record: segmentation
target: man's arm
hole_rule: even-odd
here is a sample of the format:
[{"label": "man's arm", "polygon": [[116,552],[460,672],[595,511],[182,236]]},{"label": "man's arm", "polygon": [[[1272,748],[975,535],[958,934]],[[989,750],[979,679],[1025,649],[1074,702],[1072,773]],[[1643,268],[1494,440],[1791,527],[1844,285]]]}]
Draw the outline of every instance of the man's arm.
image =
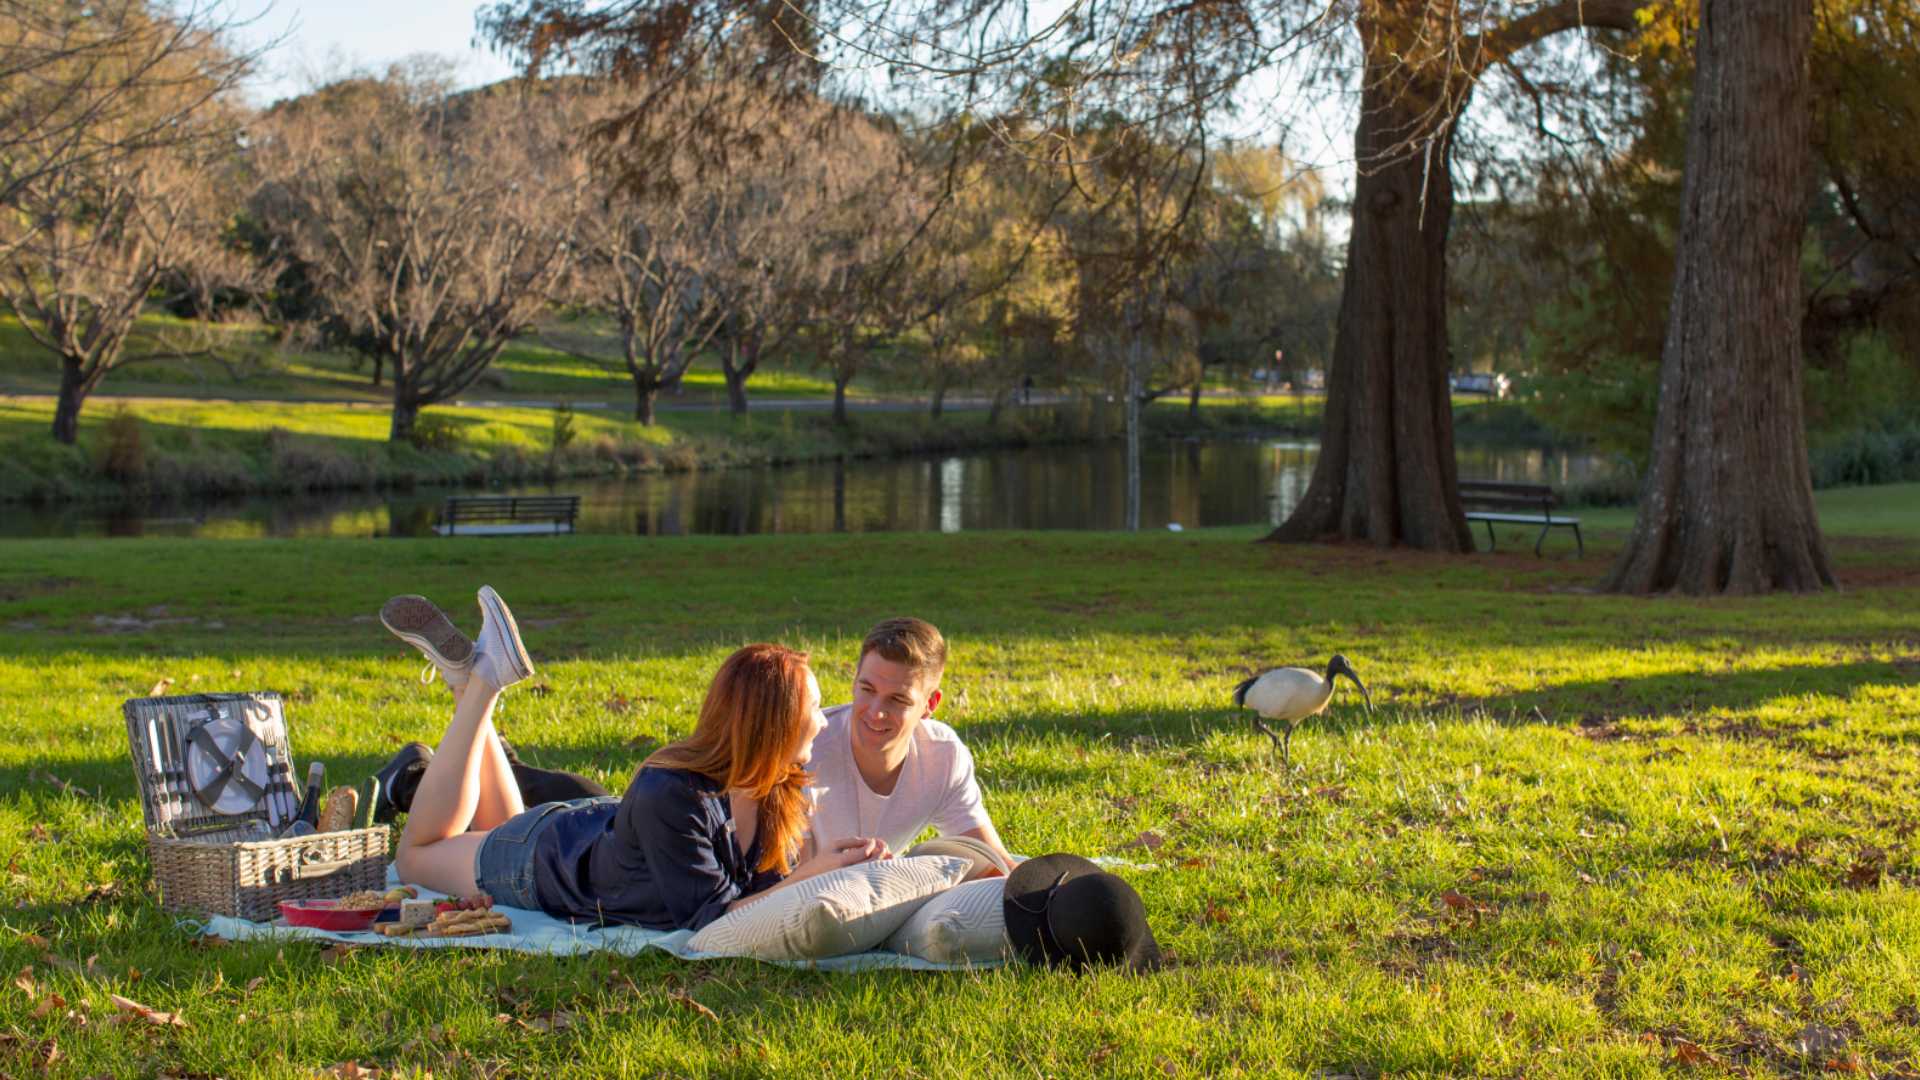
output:
[{"label": "man's arm", "polygon": [[958,835],[976,839],[985,843],[1004,858],[1009,865],[1016,865],[1019,861],[1003,845],[993,825],[989,821],[979,827],[962,832]]}]

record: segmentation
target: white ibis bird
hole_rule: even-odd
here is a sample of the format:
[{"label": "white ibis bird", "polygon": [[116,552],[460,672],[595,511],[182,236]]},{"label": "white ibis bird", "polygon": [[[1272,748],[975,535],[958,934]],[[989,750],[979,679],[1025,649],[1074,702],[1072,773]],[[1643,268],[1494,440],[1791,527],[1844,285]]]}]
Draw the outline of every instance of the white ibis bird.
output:
[{"label": "white ibis bird", "polygon": [[[1330,659],[1324,676],[1312,670],[1298,667],[1275,668],[1244,681],[1235,688],[1233,699],[1236,705],[1253,709],[1257,714],[1253,722],[1256,728],[1273,740],[1281,749],[1284,765],[1290,769],[1289,745],[1291,734],[1298,723],[1325,710],[1333,697],[1335,676],[1346,676],[1362,693],[1369,715],[1374,711],[1369,692],[1343,654],[1336,654]],[[1272,720],[1285,724],[1285,736],[1276,735],[1264,720]]]}]

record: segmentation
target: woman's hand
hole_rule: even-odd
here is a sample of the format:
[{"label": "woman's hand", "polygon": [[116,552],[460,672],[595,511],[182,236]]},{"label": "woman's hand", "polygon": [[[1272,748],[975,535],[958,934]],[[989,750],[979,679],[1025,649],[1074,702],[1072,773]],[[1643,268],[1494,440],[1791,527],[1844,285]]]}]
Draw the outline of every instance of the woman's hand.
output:
[{"label": "woman's hand", "polygon": [[814,876],[870,860],[894,858],[893,854],[883,839],[854,837],[841,839],[827,845],[827,849],[816,854],[796,866],[792,872],[768,889],[734,901],[728,907],[728,911],[735,910],[781,889]]},{"label": "woman's hand", "polygon": [[852,837],[834,841],[796,868],[788,880],[806,878],[866,861],[894,857],[884,840],[877,838]]}]

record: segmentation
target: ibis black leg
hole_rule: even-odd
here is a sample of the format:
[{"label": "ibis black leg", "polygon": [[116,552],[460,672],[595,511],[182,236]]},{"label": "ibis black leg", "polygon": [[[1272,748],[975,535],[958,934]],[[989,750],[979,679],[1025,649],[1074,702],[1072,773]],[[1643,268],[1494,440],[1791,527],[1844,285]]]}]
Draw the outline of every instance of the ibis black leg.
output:
[{"label": "ibis black leg", "polygon": [[1259,717],[1254,717],[1253,722],[1254,726],[1271,740],[1276,748],[1284,746],[1283,740]]}]

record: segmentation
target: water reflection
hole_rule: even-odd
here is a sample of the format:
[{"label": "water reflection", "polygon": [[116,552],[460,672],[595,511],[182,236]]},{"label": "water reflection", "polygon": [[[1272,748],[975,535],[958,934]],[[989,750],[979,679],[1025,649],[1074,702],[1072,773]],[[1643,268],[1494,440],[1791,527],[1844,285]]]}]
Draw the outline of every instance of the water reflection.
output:
[{"label": "water reflection", "polygon": [[[1091,447],[1036,448],[887,461],[832,461],[781,467],[642,476],[622,481],[581,480],[506,489],[503,493],[580,493],[584,498],[579,526],[582,532],[651,536],[801,532],[932,531],[951,533],[984,529],[1119,529],[1124,523],[1125,450],[1118,443]],[[0,507],[0,537],[100,536],[299,537],[429,536],[445,491],[266,498],[165,506]],[[1142,527],[1279,524],[1303,496],[1317,456],[1317,443],[1297,439],[1149,442],[1143,469]],[[1593,475],[1593,458],[1544,450],[1466,447],[1458,451],[1461,477],[1570,485]]]}]

